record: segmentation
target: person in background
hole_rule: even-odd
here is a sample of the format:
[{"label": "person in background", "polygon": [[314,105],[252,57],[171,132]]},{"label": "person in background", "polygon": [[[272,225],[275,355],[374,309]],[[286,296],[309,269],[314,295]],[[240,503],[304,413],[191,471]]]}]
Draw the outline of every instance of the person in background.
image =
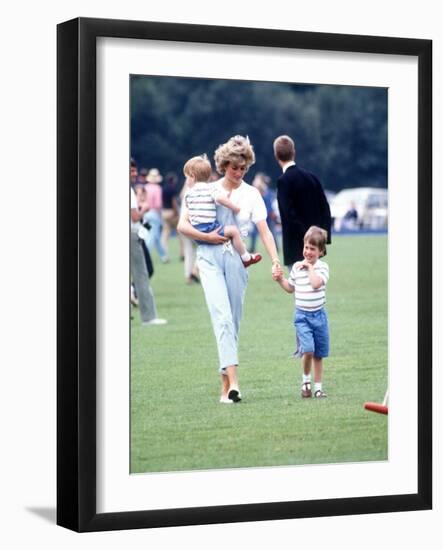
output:
[{"label": "person in background", "polygon": [[[275,194],[270,188],[270,178],[266,174],[259,172],[255,176],[251,184],[258,189],[264,200],[267,212],[267,216],[266,220],[269,228],[273,236],[278,251],[279,249],[276,228],[276,221],[277,217],[273,205],[275,198]],[[253,225],[250,234],[250,251],[255,253],[258,233],[256,226]]]},{"label": "person in background", "polygon": [[[146,229],[142,226],[141,221],[143,218],[144,212],[143,208],[139,208],[134,190],[131,186],[130,191],[131,196],[130,215],[131,220],[130,243],[130,263],[131,277],[135,288],[139,309],[141,321],[144,326],[163,325],[168,322],[164,319],[158,318],[154,295],[149,280],[143,248],[143,242],[141,236]],[[135,162],[131,159],[131,178],[136,175],[137,169]]]},{"label": "person in background", "polygon": [[213,170],[208,181],[213,182],[218,181],[220,178],[218,173],[214,171]]},{"label": "person in background", "polygon": [[152,168],[148,173],[146,177],[147,182],[144,187],[145,195],[143,199],[143,208],[147,210],[142,221],[149,223],[151,227],[149,234],[146,240],[146,244],[152,255],[153,248],[156,250],[162,262],[165,263],[169,261],[167,254],[163,247],[161,242],[162,220],[161,216],[162,204],[162,190],[160,183],[163,179],[158,169]]},{"label": "person in background", "polygon": [[138,204],[142,204],[145,200],[145,192],[144,187],[146,183],[146,176],[142,177],[140,174],[143,170],[147,173],[147,169],[142,169],[139,173],[138,169],[135,164],[135,160],[131,159],[131,176],[130,181],[131,187],[134,191],[136,195]]},{"label": "person in background", "polygon": [[283,135],[276,138],[273,145],[275,157],[283,173],[277,180],[277,196],[282,228],[284,263],[289,269],[296,261],[303,260],[303,238],[308,228],[313,225],[319,226],[327,232],[327,243],[331,243],[331,217],[329,205],[322,186],[316,176],[295,164],[296,152],[294,141],[288,135]]},{"label": "person in background", "polygon": [[355,202],[351,200],[350,206],[343,218],[341,226],[341,229],[354,230],[358,228],[358,214]]},{"label": "person in background", "polygon": [[[179,209],[177,197],[177,175],[170,173],[166,175],[164,184],[162,188],[162,208],[161,215],[163,224],[161,236],[161,243],[167,257],[170,257],[168,247],[171,232],[177,228],[179,213]],[[184,255],[183,254],[181,239],[179,237],[180,247],[180,256]]]},{"label": "person in background", "polygon": [[[145,197],[144,185],[141,181],[135,161],[131,158],[130,179],[130,184],[136,195],[138,205],[141,209],[144,202],[144,195]],[[152,259],[150,255],[149,251],[144,240],[142,240],[142,247],[144,255],[149,278],[153,277],[154,269]],[[136,306],[138,305],[138,301],[136,295],[135,289],[132,284],[131,289],[131,302]],[[149,225],[145,223],[145,228],[149,230]]]},{"label": "person in background", "polygon": [[148,174],[148,170],[145,168],[141,168],[143,169],[140,169],[137,179],[137,185],[141,185],[144,187],[146,184],[146,178]]}]

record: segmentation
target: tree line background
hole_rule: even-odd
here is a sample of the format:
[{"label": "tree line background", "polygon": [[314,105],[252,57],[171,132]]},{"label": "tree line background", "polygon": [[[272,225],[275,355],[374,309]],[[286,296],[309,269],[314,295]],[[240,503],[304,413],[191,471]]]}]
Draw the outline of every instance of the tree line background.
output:
[{"label": "tree line background", "polygon": [[250,183],[255,173],[262,172],[270,175],[273,187],[281,172],[273,157],[273,141],[279,134],[288,134],[295,140],[298,165],[318,175],[325,189],[336,192],[344,188],[366,186],[387,188],[387,88],[326,85],[311,85],[280,83],[132,75],[130,82],[131,104],[131,154],[140,168],[158,168],[162,174],[175,173],[182,183],[182,167],[188,158],[206,152],[214,167],[213,154],[218,145],[236,134],[248,135],[256,153],[256,162],[245,177]]}]

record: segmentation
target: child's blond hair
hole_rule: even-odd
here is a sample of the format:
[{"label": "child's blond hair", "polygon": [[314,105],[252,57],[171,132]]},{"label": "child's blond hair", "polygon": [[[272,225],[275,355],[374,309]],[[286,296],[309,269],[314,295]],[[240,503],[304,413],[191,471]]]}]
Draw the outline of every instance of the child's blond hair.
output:
[{"label": "child's blond hair", "polygon": [[304,242],[317,247],[319,249],[321,257],[327,254],[326,248],[327,238],[327,232],[323,229],[317,226],[311,226],[307,231],[304,236]]},{"label": "child's blond hair", "polygon": [[184,175],[194,177],[198,181],[202,181],[207,182],[211,176],[212,172],[212,168],[207,156],[205,155],[197,156],[193,157],[186,162],[183,169]]}]

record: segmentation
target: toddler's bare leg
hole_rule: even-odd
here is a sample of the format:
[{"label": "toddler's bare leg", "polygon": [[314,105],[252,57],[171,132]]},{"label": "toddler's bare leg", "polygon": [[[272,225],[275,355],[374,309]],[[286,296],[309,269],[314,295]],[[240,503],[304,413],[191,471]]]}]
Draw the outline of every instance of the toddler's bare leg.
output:
[{"label": "toddler's bare leg", "polygon": [[236,251],[242,256],[247,253],[247,251],[242,239],[240,233],[238,229],[235,225],[229,225],[224,227],[224,235],[229,238],[232,239],[233,245]]}]

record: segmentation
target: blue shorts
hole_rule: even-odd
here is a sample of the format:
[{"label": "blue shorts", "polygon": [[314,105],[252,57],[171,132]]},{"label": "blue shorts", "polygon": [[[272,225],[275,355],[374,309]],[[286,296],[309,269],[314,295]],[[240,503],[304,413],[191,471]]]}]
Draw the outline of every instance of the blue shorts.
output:
[{"label": "blue shorts", "polygon": [[[219,233],[220,235],[224,236],[224,228],[216,219],[214,222],[197,224],[193,226],[196,229],[204,233],[209,233],[216,229],[220,227],[222,227],[222,228]],[[205,241],[197,240],[196,238],[195,242],[198,244],[203,244],[208,245],[212,244]]]},{"label": "blue shorts", "polygon": [[305,353],[313,353],[316,358],[323,358],[329,356],[329,338],[328,319],[326,311],[323,307],[321,310],[311,312],[298,309],[295,312],[294,323],[296,330],[297,349],[295,355],[300,357]]}]

